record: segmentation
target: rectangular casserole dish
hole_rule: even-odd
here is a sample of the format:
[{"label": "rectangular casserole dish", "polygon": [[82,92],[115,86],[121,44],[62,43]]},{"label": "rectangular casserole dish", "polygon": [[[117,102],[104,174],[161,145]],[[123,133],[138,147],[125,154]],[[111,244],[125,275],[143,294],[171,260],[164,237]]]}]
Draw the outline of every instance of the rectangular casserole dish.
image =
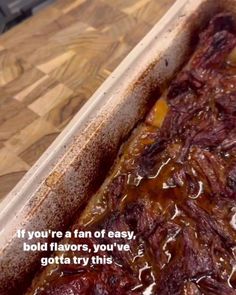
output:
[{"label": "rectangular casserole dish", "polygon": [[11,294],[19,286],[23,287],[23,282],[27,281],[37,268],[39,259],[41,253],[23,253],[21,244],[15,235],[17,229],[23,228],[27,230],[62,229],[67,226],[73,215],[89,196],[98,188],[105,176],[120,145],[135,125],[144,115],[150,103],[150,98],[153,94],[158,95],[158,89],[168,81],[184,62],[190,53],[192,43],[196,34],[209,20],[211,16],[220,11],[236,11],[236,1],[223,1],[202,0],[188,1],[177,1],[165,16],[137,46],[109,78],[97,91],[90,100],[24,178],[0,205],[0,272],[0,294]]}]

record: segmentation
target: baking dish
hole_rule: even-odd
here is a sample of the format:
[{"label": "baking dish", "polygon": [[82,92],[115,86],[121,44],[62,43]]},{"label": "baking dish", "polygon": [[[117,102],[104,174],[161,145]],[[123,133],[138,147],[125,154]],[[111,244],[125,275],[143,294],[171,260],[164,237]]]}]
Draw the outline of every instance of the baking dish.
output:
[{"label": "baking dish", "polygon": [[89,102],[76,116],[65,130],[41,158],[32,169],[0,205],[0,222],[1,226],[0,241],[1,252],[0,263],[0,270],[1,294],[10,294],[13,289],[24,281],[36,268],[40,253],[24,253],[19,242],[15,236],[15,230],[23,227],[27,230],[54,229],[63,229],[86,198],[99,186],[112,162],[119,146],[137,122],[145,113],[149,104],[150,93],[159,88],[172,76],[188,56],[195,33],[208,21],[211,16],[222,9],[233,10],[236,1],[202,1],[177,1],[167,14],[138,45],[94,95]]}]

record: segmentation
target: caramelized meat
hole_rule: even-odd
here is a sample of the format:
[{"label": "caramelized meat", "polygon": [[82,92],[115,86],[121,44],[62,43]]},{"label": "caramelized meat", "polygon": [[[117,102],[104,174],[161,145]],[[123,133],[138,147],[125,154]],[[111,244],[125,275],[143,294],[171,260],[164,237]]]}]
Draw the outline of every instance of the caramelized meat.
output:
[{"label": "caramelized meat", "polygon": [[[236,295],[236,77],[235,63],[228,62],[228,57],[236,45],[236,33],[234,20],[230,14],[219,14],[213,18],[206,30],[200,34],[198,46],[187,64],[171,83],[166,95],[166,101],[162,100],[161,105],[165,113],[164,119],[156,120],[153,112],[144,123],[144,127],[126,150],[103,187],[91,200],[88,209],[76,221],[73,228],[96,230],[105,229],[109,231],[134,231],[136,238],[132,240],[113,239],[103,238],[102,243],[106,244],[117,242],[129,244],[131,251],[127,252],[118,251],[97,253],[102,257],[112,255],[113,261],[112,265],[60,266],[44,270],[39,281],[35,280],[29,294],[39,295],[114,294],[204,295]],[[88,239],[87,244],[101,243],[93,239]],[[90,222],[85,222],[86,216],[90,216]],[[86,255],[79,252],[78,256]]]}]

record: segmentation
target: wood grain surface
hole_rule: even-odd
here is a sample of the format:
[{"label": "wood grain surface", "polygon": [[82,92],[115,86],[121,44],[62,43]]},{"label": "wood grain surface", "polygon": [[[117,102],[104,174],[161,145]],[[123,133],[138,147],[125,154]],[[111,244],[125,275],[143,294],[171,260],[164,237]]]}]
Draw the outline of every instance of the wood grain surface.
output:
[{"label": "wood grain surface", "polygon": [[173,0],[58,0],[52,5],[39,12],[33,17],[24,22],[0,37],[0,181],[0,201],[10,191],[63,129],[75,114],[129,52],[152,27],[175,1]]}]

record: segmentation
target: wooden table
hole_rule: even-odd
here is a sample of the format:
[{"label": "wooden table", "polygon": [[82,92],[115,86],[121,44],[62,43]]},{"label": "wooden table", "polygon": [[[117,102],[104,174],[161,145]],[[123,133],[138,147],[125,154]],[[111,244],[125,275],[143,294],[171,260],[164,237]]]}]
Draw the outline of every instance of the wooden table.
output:
[{"label": "wooden table", "polygon": [[57,136],[98,87],[110,74],[120,62],[161,17],[173,3],[175,0],[59,0],[55,3],[0,37],[0,181],[0,200],[6,195],[22,177]]}]

